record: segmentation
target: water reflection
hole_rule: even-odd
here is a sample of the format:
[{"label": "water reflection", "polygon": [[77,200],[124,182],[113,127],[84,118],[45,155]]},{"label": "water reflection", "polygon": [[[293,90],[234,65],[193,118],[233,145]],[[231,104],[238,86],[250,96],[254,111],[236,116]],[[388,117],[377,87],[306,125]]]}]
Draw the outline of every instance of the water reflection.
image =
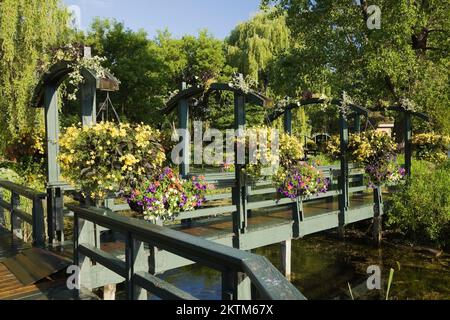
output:
[{"label": "water reflection", "polygon": [[[408,247],[385,244],[382,249],[377,249],[372,246],[366,236],[351,235],[344,241],[339,240],[333,233],[313,236],[293,242],[292,262],[293,278],[294,285],[309,299],[350,299],[349,283],[356,299],[385,299],[387,284],[390,269],[395,268],[394,280],[389,298],[396,300],[403,299],[450,299],[450,256],[445,254],[438,259],[433,254],[418,251]],[[219,300],[221,296],[221,279],[219,273],[210,269],[197,266],[191,266],[169,272],[162,276],[163,279],[203,300]],[[382,270],[382,290],[368,291],[366,284],[368,276],[367,268],[372,265],[378,265]],[[265,256],[279,269],[279,246],[272,246],[259,249],[255,252]]]}]

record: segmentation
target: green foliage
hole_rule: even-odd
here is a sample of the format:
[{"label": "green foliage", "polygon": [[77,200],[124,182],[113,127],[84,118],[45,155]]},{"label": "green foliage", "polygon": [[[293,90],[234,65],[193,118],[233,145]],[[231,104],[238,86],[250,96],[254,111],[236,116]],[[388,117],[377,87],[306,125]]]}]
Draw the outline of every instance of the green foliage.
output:
[{"label": "green foliage", "polygon": [[[113,20],[103,20],[97,19],[93,23],[85,41],[91,45],[96,53],[107,58],[106,65],[121,81],[121,87],[120,91],[112,95],[112,99],[121,115],[133,122],[143,122],[154,125],[160,125],[165,119],[160,111],[164,106],[166,100],[172,93],[180,88],[180,84],[183,80],[189,85],[201,85],[214,81],[228,81],[233,69],[226,65],[224,42],[214,38],[206,31],[201,31],[198,36],[185,36],[180,39],[174,39],[168,31],[162,31],[153,39],[148,39],[147,33],[142,30],[136,32],[126,28],[123,24]],[[215,100],[210,105],[208,110],[221,107]]]},{"label": "green foliage", "polygon": [[37,83],[39,75],[50,61],[50,52],[52,48],[65,42],[70,37],[70,32],[67,27],[68,14],[63,8],[60,0],[41,1],[37,0],[2,0],[0,4],[0,115],[0,150],[4,149],[4,143],[24,130],[33,127],[39,123],[39,111],[29,107],[34,87]]},{"label": "green foliage", "polygon": [[339,165],[340,162],[337,160],[333,159],[328,156],[323,154],[319,154],[319,155],[312,157],[310,157],[307,162],[314,166],[328,166]]},{"label": "green foliage", "polygon": [[281,15],[273,18],[270,12],[262,12],[257,14],[251,20],[238,24],[226,40],[228,55],[228,60],[230,64],[238,69],[240,73],[250,76],[258,82],[262,90],[267,89],[269,79],[268,68],[272,59],[282,53],[290,47],[290,32],[286,24],[285,17]]},{"label": "green foliage", "polygon": [[410,183],[402,186],[398,192],[390,196],[386,204],[389,225],[399,228],[409,236],[417,241],[430,241],[442,246],[450,246],[450,240],[448,236],[450,230],[450,161],[443,165],[439,166],[423,161],[413,161],[412,177]]},{"label": "green foliage", "polygon": [[43,129],[39,130],[28,129],[21,133],[16,137],[12,139],[5,149],[5,157],[11,163],[11,167],[22,176],[24,182],[29,183],[36,179],[43,179],[45,172],[45,150],[44,145],[45,137],[45,133]]},{"label": "green foliage", "polygon": [[263,5],[273,4],[277,7],[280,15],[287,16],[287,24],[291,32],[293,45],[288,53],[281,56],[273,65],[270,85],[281,95],[299,96],[304,91],[320,92],[329,91],[331,96],[338,97],[345,90],[358,102],[371,107],[380,107],[401,102],[406,98],[418,105],[418,110],[428,113],[432,119],[432,128],[438,133],[449,134],[450,126],[448,107],[450,100],[449,92],[450,58],[448,53],[450,49],[450,15],[450,2],[436,0],[413,2],[406,0],[381,0],[374,3],[381,8],[382,25],[380,30],[368,28],[367,23],[369,16],[367,8],[371,3],[367,1],[344,1],[322,0],[313,1],[297,0],[263,0]]}]

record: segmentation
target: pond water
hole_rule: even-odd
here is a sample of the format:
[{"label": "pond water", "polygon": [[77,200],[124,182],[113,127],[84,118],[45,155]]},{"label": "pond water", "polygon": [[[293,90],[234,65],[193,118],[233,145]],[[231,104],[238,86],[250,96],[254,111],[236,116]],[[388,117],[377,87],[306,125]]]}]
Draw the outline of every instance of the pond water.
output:
[{"label": "pond water", "polygon": [[[386,290],[391,267],[395,270],[389,298],[395,300],[413,299],[418,300],[436,300],[450,299],[450,255],[443,253],[436,259],[436,253],[425,249],[419,249],[403,245],[397,245],[387,242],[379,249],[370,244],[368,238],[357,231],[350,231],[345,241],[339,239],[332,232],[309,237],[293,242],[292,263],[293,274],[292,279],[293,283],[309,300],[351,299],[349,284],[352,289],[352,293],[355,299],[386,299]],[[196,265],[169,272],[162,276],[167,281],[201,299],[210,300],[219,300],[221,296],[221,284],[220,273]],[[382,271],[382,289],[369,291],[366,284],[368,277],[367,268],[374,265],[379,266]],[[257,249],[256,253],[266,256],[275,266],[279,267],[279,245]]]}]

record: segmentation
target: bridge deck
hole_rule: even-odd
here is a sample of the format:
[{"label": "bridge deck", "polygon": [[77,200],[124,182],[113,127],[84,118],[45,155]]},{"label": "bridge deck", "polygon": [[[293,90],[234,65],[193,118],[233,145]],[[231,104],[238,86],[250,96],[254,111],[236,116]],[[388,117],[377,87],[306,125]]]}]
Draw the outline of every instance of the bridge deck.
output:
[{"label": "bridge deck", "polygon": [[[207,238],[214,238],[233,237],[233,223],[230,217],[225,216],[217,219],[206,219],[191,225],[175,227],[175,229],[192,235]],[[292,221],[292,209],[285,206],[267,210],[267,209],[256,210],[248,217],[248,226],[249,232],[261,229],[270,228],[282,224],[290,224]],[[334,212],[339,210],[339,204],[337,198],[331,200],[323,199],[304,203],[304,207],[305,219],[313,218],[327,213]],[[373,194],[354,194],[350,197],[351,209],[355,209],[373,206]]]},{"label": "bridge deck", "polygon": [[[47,250],[36,249],[32,249],[31,245],[17,238],[12,236],[11,232],[0,226],[0,300],[69,300],[74,299],[72,292],[67,289],[66,282],[66,277],[64,270],[56,273],[34,283],[34,281],[25,281],[30,283],[24,284],[17,275],[19,270],[26,276],[27,271],[31,274],[38,273],[35,267],[40,264],[45,264],[37,259],[28,265],[22,264],[17,264],[14,273],[6,266],[14,261],[15,257],[23,257],[29,253],[30,257],[34,250],[43,252],[55,257],[55,260],[66,260],[72,256],[69,248],[47,248]],[[82,299],[86,300],[97,299],[94,295],[83,291],[78,299]]]}]

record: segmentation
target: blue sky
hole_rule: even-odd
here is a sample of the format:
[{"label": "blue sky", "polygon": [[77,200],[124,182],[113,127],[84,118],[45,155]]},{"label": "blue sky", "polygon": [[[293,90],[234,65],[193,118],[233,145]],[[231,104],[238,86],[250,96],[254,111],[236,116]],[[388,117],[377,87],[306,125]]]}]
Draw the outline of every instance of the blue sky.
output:
[{"label": "blue sky", "polygon": [[81,25],[84,30],[89,26],[95,16],[113,18],[125,23],[126,27],[136,30],[141,28],[146,30],[152,38],[158,29],[162,30],[167,27],[174,36],[179,37],[185,34],[197,34],[200,29],[206,28],[216,37],[225,38],[237,23],[247,20],[259,9],[260,0],[63,0],[66,5],[74,5],[79,7],[81,12]]}]

